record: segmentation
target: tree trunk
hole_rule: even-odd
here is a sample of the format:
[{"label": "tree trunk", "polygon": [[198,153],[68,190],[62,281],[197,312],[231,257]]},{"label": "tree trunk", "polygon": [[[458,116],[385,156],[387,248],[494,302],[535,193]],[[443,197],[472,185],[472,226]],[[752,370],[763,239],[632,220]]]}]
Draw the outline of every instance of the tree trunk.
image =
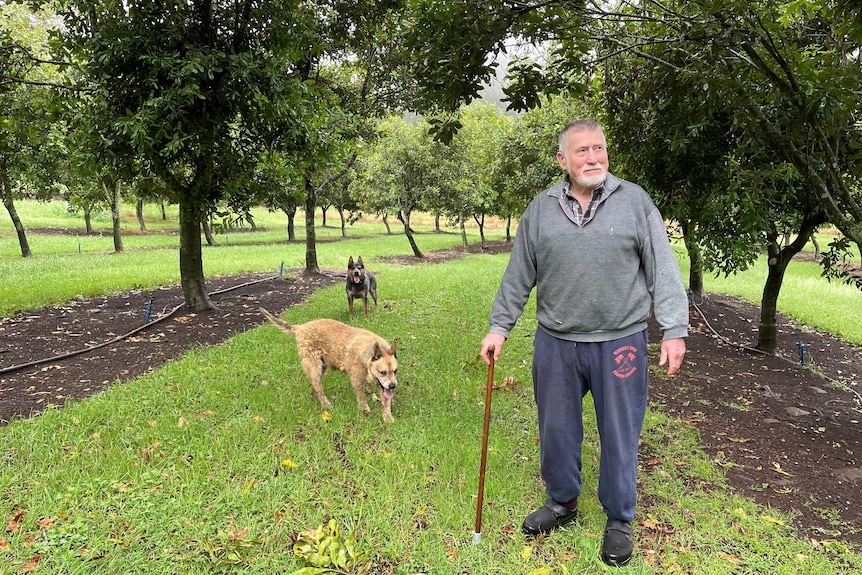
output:
[{"label": "tree trunk", "polygon": [[702,299],[705,293],[703,274],[703,255],[700,246],[693,243],[690,245],[686,243],[690,263],[689,280],[689,289],[692,296]]},{"label": "tree trunk", "polygon": [[399,210],[397,218],[403,223],[405,232],[414,255],[418,258],[424,258],[424,256],[418,247],[413,236],[413,233],[410,226],[410,212]]},{"label": "tree trunk", "polygon": [[295,233],[295,215],[298,208],[294,205],[287,208],[283,208],[283,212],[285,213],[288,219],[287,232],[288,237],[288,241],[295,241],[296,238]]},{"label": "tree trunk", "polygon": [[312,181],[308,178],[305,179],[306,199],[306,257],[305,274],[316,274],[320,273],[316,251],[316,232],[314,222],[314,217],[317,199],[317,191]]},{"label": "tree trunk", "polygon": [[326,228],[327,224],[327,211],[329,206],[327,205],[323,205],[325,206],[321,206],[322,214],[322,227]]},{"label": "tree trunk", "polygon": [[505,243],[508,244],[512,242],[511,231],[512,218],[511,215],[508,215],[506,221],[506,238]]},{"label": "tree trunk", "polygon": [[384,212],[382,216],[382,219],[387,232],[387,235],[392,235],[392,231],[388,221],[388,214]]},{"label": "tree trunk", "polygon": [[115,253],[124,253],[121,229],[121,194],[119,181],[109,176],[102,176],[102,182],[103,192],[109,201],[111,207],[112,221],[112,233]]},{"label": "tree trunk", "polygon": [[146,231],[146,226],[143,213],[143,206],[144,204],[143,199],[139,198],[136,205],[136,215],[138,220],[140,231]]},{"label": "tree trunk", "polygon": [[703,255],[699,245],[691,236],[690,232],[690,226],[684,222],[681,225],[683,233],[683,238],[690,262],[689,281],[689,289],[692,296],[702,299],[705,294],[703,275]]},{"label": "tree trunk", "polygon": [[778,233],[772,233],[768,239],[768,275],[763,290],[761,304],[761,313],[757,348],[769,354],[774,354],[778,347],[777,302],[787,267],[795,255],[801,251],[819,225],[824,222],[823,214],[818,214],[803,221],[796,239],[785,247],[780,246]]},{"label": "tree trunk", "polygon": [[93,234],[92,219],[92,206],[88,206],[84,208],[84,213],[85,231],[87,235]]},{"label": "tree trunk", "polygon": [[459,213],[458,218],[459,227],[461,234],[462,247],[466,250],[468,243],[466,231],[465,220],[463,213]]},{"label": "tree trunk", "polygon": [[17,234],[19,245],[21,252],[23,258],[32,257],[32,253],[26,235],[24,227],[14,205],[6,160],[0,157],[0,192],[5,207],[9,215]]},{"label": "tree trunk", "polygon": [[162,220],[165,221],[167,220],[166,210],[165,203],[161,202],[160,206],[161,208],[161,212]]},{"label": "tree trunk", "polygon": [[202,259],[202,246],[200,232],[201,217],[197,210],[189,204],[190,200],[182,199],[179,205],[180,235],[180,265],[181,283],[186,305],[192,312],[199,312],[215,308],[206,291]]},{"label": "tree trunk", "polygon": [[814,247],[814,261],[819,263],[820,259],[820,247],[815,235],[812,235],[811,240],[812,243]]},{"label": "tree trunk", "polygon": [[201,221],[201,226],[208,246],[216,246],[217,243],[212,232],[212,229],[207,218],[203,218]]},{"label": "tree trunk", "polygon": [[479,228],[480,238],[480,246],[482,251],[484,252],[486,246],[486,242],[484,234],[484,227],[485,215],[484,213],[479,216],[475,214],[473,216]]},{"label": "tree trunk", "polygon": [[434,231],[436,232],[440,232],[441,231],[440,224],[440,216],[439,214],[435,214],[435,227]]},{"label": "tree trunk", "polygon": [[337,208],[338,213],[339,213],[341,224],[341,234],[342,238],[346,238],[347,237],[346,230],[346,222],[344,212],[345,211],[341,208]]}]

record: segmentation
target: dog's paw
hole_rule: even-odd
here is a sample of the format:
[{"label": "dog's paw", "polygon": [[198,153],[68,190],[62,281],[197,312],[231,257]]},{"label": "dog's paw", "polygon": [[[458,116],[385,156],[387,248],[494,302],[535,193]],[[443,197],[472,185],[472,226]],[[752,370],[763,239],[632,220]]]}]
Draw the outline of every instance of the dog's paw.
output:
[{"label": "dog's paw", "polygon": [[391,414],[387,413],[383,413],[383,419],[385,423],[392,423],[394,422],[394,418]]}]

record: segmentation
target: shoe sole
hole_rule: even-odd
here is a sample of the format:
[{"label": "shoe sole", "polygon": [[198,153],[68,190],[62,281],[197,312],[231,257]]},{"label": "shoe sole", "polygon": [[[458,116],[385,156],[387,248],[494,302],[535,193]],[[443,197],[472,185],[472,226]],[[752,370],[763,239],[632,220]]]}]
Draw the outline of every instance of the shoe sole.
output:
[{"label": "shoe sole", "polygon": [[533,538],[538,537],[541,535],[547,535],[555,530],[577,522],[578,517],[576,516],[566,521],[561,523],[560,523],[546,530],[533,530],[529,528],[522,524],[522,532],[526,535]]},{"label": "shoe sole", "polygon": [[610,566],[617,567],[623,567],[629,564],[631,556],[625,558],[621,560],[619,560],[606,556],[603,551],[601,554],[601,558],[604,563]]}]

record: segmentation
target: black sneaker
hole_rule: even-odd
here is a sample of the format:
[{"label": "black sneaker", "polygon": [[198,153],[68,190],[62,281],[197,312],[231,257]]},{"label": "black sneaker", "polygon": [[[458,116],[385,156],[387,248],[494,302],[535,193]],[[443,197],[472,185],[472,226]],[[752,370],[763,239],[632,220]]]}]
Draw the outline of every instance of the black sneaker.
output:
[{"label": "black sneaker", "polygon": [[572,510],[571,509],[556,502],[548,497],[543,506],[535,510],[526,517],[522,525],[522,531],[529,536],[535,537],[541,534],[546,534],[555,529],[571,523],[577,519],[577,502]]},{"label": "black sneaker", "polygon": [[602,546],[600,551],[603,562],[611,566],[621,567],[627,565],[631,558],[633,547],[632,527],[631,522],[626,522],[615,519],[608,518],[605,528]]}]

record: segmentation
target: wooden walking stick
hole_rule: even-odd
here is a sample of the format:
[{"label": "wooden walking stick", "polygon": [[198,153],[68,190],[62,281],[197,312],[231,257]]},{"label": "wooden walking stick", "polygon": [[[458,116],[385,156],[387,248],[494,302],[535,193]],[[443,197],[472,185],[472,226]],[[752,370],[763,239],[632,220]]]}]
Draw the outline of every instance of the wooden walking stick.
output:
[{"label": "wooden walking stick", "polygon": [[494,348],[492,345],[488,350],[489,365],[487,379],[482,444],[479,476],[477,505],[475,527],[473,537],[473,543],[477,544],[481,542],[482,513],[484,494],[484,484],[486,467],[489,430],[491,410],[491,404],[494,375]]}]

